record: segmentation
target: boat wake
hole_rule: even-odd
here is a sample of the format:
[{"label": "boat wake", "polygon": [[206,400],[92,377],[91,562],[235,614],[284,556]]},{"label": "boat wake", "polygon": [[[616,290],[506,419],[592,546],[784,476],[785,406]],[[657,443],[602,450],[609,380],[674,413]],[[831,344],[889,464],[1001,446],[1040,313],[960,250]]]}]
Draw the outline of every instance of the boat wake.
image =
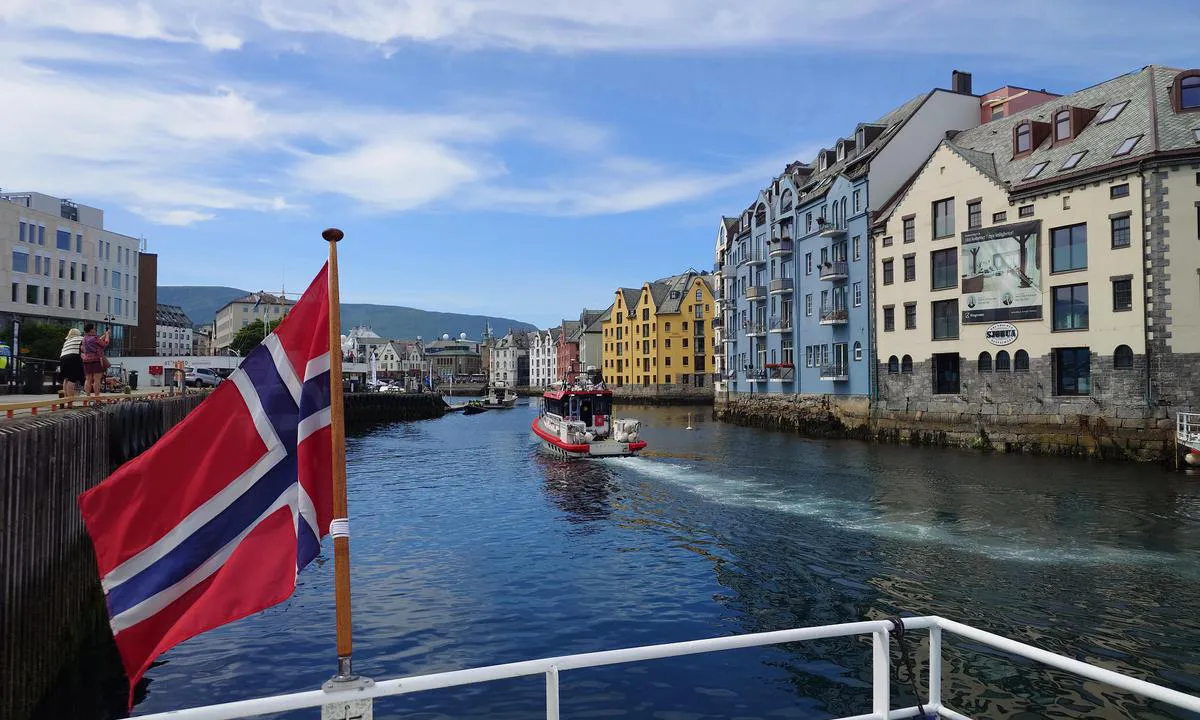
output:
[{"label": "boat wake", "polygon": [[1186,574],[1195,574],[1195,567],[1172,554],[1115,547],[1097,544],[1047,546],[1030,542],[1027,537],[1012,537],[1020,532],[1019,528],[1000,528],[984,520],[949,525],[931,520],[929,511],[895,511],[863,502],[802,494],[799,489],[770,487],[752,477],[740,478],[723,477],[695,466],[637,457],[605,460],[606,464],[681,487],[714,503],[807,517],[844,530],[884,538],[923,544],[935,544],[996,560],[1032,563],[1082,565],[1119,565],[1167,567]]}]

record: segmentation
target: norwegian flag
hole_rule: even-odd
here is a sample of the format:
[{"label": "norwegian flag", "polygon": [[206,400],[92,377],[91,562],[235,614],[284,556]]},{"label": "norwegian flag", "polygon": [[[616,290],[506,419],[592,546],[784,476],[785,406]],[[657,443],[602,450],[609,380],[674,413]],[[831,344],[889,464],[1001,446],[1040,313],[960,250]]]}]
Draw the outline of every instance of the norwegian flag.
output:
[{"label": "norwegian flag", "polygon": [[78,498],[84,520],[93,542],[114,636],[129,679],[130,692],[155,658],[186,639],[267,608],[291,596],[298,572],[318,555],[321,539],[328,533],[332,510],[332,445],[330,423],[329,291],[326,265],[280,325],[206,400],[151,448]]}]

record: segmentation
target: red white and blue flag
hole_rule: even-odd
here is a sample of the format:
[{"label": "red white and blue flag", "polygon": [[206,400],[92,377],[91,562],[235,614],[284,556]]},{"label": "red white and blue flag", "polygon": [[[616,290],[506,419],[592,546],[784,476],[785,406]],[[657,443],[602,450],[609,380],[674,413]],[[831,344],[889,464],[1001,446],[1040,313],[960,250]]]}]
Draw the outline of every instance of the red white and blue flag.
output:
[{"label": "red white and blue flag", "polygon": [[328,533],[332,510],[332,451],[330,411],[329,285],[326,265],[280,325],[208,398],[153,446],[78,499],[84,520],[93,542],[114,636],[132,689],[156,657],[188,638],[275,605],[293,594],[297,573],[318,555],[321,539]]}]

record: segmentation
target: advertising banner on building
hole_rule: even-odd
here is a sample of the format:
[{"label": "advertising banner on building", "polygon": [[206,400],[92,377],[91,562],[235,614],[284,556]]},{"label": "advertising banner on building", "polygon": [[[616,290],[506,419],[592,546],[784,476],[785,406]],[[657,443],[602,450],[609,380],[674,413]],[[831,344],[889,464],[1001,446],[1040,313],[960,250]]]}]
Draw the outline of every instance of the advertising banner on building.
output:
[{"label": "advertising banner on building", "polygon": [[1029,221],[966,231],[961,234],[961,291],[964,297],[961,313],[963,324],[1024,321],[1040,319],[1042,315],[1042,279],[1039,249],[1041,221]]}]

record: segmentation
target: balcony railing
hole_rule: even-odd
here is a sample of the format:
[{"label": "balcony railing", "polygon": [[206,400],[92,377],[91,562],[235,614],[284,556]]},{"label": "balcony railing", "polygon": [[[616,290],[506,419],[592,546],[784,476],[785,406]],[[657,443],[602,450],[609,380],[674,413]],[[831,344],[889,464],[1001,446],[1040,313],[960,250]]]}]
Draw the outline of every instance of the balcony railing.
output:
[{"label": "balcony railing", "polygon": [[759,382],[767,380],[767,373],[765,369],[753,369],[745,372],[746,379],[752,382]]},{"label": "balcony railing", "polygon": [[760,336],[765,335],[767,330],[766,323],[760,322],[753,323],[749,323],[746,328],[746,332],[747,336]]},{"label": "balcony railing", "polygon": [[722,317],[718,316],[713,318],[712,322],[713,328],[722,328],[724,325],[724,321]]},{"label": "balcony railing", "polygon": [[788,382],[793,382],[795,373],[793,363],[779,363],[777,364],[767,364],[766,369],[769,380]]},{"label": "balcony railing", "polygon": [[830,221],[818,220],[818,231],[821,237],[832,238],[843,236],[847,233],[845,228],[841,223],[837,223]]},{"label": "balcony railing", "polygon": [[746,300],[765,300],[767,296],[767,287],[762,285],[758,285],[756,286],[747,286],[745,293]]},{"label": "balcony railing", "polygon": [[770,257],[779,257],[791,255],[794,249],[794,244],[792,238],[777,238],[770,241],[769,246],[769,253]]},{"label": "balcony railing", "polygon": [[720,272],[720,276],[724,279],[732,279],[736,277],[736,266],[732,263],[728,262],[722,266]]},{"label": "balcony railing", "polygon": [[770,330],[773,332],[781,332],[790,331],[793,326],[793,320],[791,316],[785,316],[781,317],[772,317],[770,321]]},{"label": "balcony railing", "polygon": [[832,261],[819,265],[819,276],[822,281],[836,281],[848,279],[848,263],[845,261]]},{"label": "balcony railing", "polygon": [[836,363],[832,364],[825,364],[820,367],[820,379],[823,380],[838,382],[845,382],[849,380],[848,365],[841,363]]},{"label": "balcony railing", "polygon": [[822,307],[820,313],[819,324],[824,325],[844,325],[848,323],[848,309],[841,307]]},{"label": "balcony railing", "polygon": [[769,290],[770,294],[789,293],[794,290],[794,278],[778,278],[770,281]]}]

